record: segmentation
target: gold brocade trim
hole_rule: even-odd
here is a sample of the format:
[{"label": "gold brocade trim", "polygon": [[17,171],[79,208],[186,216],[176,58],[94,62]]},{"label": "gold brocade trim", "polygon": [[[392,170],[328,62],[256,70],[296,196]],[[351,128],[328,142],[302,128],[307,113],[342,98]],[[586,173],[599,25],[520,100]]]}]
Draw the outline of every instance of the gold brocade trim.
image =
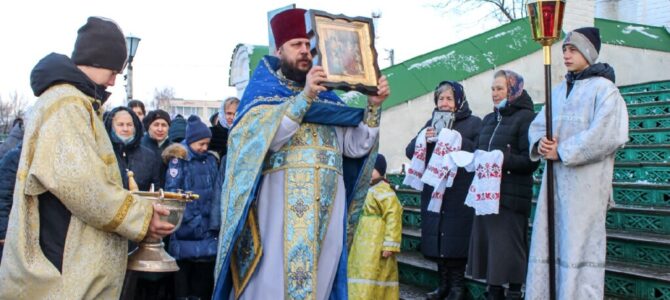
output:
[{"label": "gold brocade trim", "polygon": [[298,124],[299,124],[303,121],[302,120],[295,116],[289,113],[288,112],[285,116],[291,120],[292,121]]},{"label": "gold brocade trim", "polygon": [[320,227],[320,221],[321,195],[321,191],[320,168],[316,167],[314,171],[314,198],[315,200],[312,204],[314,220],[313,235],[314,233],[314,241],[311,245],[312,257],[312,281],[314,290],[311,295],[312,299],[316,299],[317,292],[316,291],[318,284],[318,276],[317,267],[318,261],[320,254],[320,246],[321,241],[319,241]]},{"label": "gold brocade trim", "polygon": [[[320,168],[327,168],[327,167],[322,166],[318,165],[313,168],[315,169],[314,176],[314,196],[313,196],[317,203],[316,204],[318,205],[314,205],[315,208],[319,206],[318,203],[321,199],[320,198],[321,192],[320,181]],[[315,229],[319,229],[319,218],[317,217],[315,219]],[[320,216],[319,215],[319,211],[317,209],[315,212],[315,216]],[[332,168],[328,168],[329,169],[333,168],[331,167]]]},{"label": "gold brocade trim", "polygon": [[17,173],[17,177],[19,181],[25,181],[28,172],[25,170],[21,170]]},{"label": "gold brocade trim", "polygon": [[[250,157],[245,157],[243,166],[230,159],[241,158],[241,151],[249,149],[236,145],[232,148],[234,142],[243,141],[248,141],[253,134],[249,131],[250,125],[259,124],[269,124],[274,117],[278,119],[285,113],[285,107],[280,106],[276,107],[272,105],[259,105],[248,110],[247,115],[240,119],[238,124],[230,131],[228,140],[229,152],[227,158],[229,171],[232,175],[238,172],[246,172],[245,166],[257,166],[262,167],[262,163],[269,147],[269,143],[262,149],[257,150],[264,155],[254,155]],[[222,201],[222,213],[221,232],[219,236],[219,254],[229,253],[234,245],[235,240],[230,229],[236,227],[237,223],[231,224],[230,220],[235,220],[235,209],[242,210],[243,204],[241,200],[246,201],[252,190],[245,190],[241,193],[234,193],[235,180],[230,179],[233,177],[227,177],[223,184],[221,197]],[[254,134],[260,134],[267,140],[271,140],[280,125],[278,124],[270,130],[260,130]],[[220,254],[216,261],[215,270],[216,274],[222,271],[223,259],[218,259],[222,256]],[[242,222],[238,218],[237,222]]]},{"label": "gold brocade trim", "polygon": [[383,216],[377,213],[370,213],[364,210],[365,211],[361,212],[361,215],[367,217],[382,218]]},{"label": "gold brocade trim", "polygon": [[[259,231],[256,219],[256,212],[254,208],[250,207],[247,220],[249,223],[244,225],[251,227],[251,234],[254,245],[259,245],[258,249],[254,249],[255,252],[257,252],[249,268],[249,270],[244,277],[240,284],[238,277],[239,271],[235,262],[230,264],[232,275],[233,284],[235,293],[235,299],[239,299],[241,295],[248,283],[251,277],[255,273],[251,270],[255,270],[262,256],[263,249],[260,245],[260,240]],[[234,249],[231,255],[231,262],[233,262],[237,259]]]},{"label": "gold brocade trim", "polygon": [[144,240],[148,232],[148,229],[153,216],[153,205],[150,213],[146,216],[144,221],[143,224],[142,229],[138,235],[137,239],[135,240],[138,241],[138,242]]},{"label": "gold brocade trim", "polygon": [[289,178],[289,174],[287,172],[284,176],[284,194],[283,205],[284,209],[283,224],[283,250],[284,254],[283,256],[284,278],[284,299],[290,299],[288,291],[288,283],[287,279],[289,272],[288,256],[290,247],[287,244],[287,215],[289,214],[287,204],[289,196],[288,185]]},{"label": "gold brocade trim", "polygon": [[300,164],[288,164],[273,168],[272,169],[264,170],[262,174],[265,175],[279,170],[294,169],[304,168],[317,169],[321,168],[326,169],[335,170],[338,174],[342,175],[341,170],[336,167],[324,164],[310,164],[302,163]]},{"label": "gold brocade trim", "polygon": [[131,205],[134,201],[132,194],[128,193],[127,196],[120,207],[117,211],[113,219],[107,224],[103,226],[103,230],[108,231],[114,231],[123,221],[126,217]]},{"label": "gold brocade trim", "polygon": [[108,165],[108,166],[116,163],[116,159],[114,154],[106,154],[108,155],[103,155],[101,158],[106,165]]},{"label": "gold brocade trim", "polygon": [[365,121],[365,123],[368,127],[373,128],[379,127],[381,115],[381,105],[368,105],[366,112]]},{"label": "gold brocade trim", "polygon": [[[291,268],[290,263],[291,243],[299,239],[297,236],[302,235],[307,238],[303,241],[307,243],[312,256],[312,268],[309,273],[310,280],[313,285],[317,285],[317,269],[316,267],[318,259],[316,244],[318,241],[309,242],[309,232],[307,232],[309,227],[307,224],[302,224],[305,228],[295,229],[295,223],[290,222],[289,218],[290,212],[289,198],[293,195],[289,191],[289,179],[292,175],[287,172],[284,176],[284,214],[283,235],[284,267],[284,299],[291,299],[296,298],[289,293],[290,280]],[[314,165],[310,165],[309,169],[314,169],[314,176],[315,180],[312,187],[313,191],[312,195],[312,199],[317,200],[307,204],[312,210],[314,224],[312,233],[314,239],[318,239],[318,221],[319,215],[318,206],[318,197],[320,189],[320,184],[318,179],[319,168],[314,167]],[[292,229],[301,231],[302,232],[293,234],[293,240],[289,239],[287,235],[289,225],[294,225]],[[313,286],[313,290],[309,294],[305,295],[305,299],[316,299],[316,286]],[[301,193],[304,198],[309,198],[309,193]],[[308,211],[309,208],[304,210]]]},{"label": "gold brocade trim", "polygon": [[316,145],[309,145],[297,146],[291,145],[286,147],[279,151],[305,150],[308,150],[312,149],[319,150],[323,150],[336,152],[339,154],[341,154],[339,147],[320,146]]}]

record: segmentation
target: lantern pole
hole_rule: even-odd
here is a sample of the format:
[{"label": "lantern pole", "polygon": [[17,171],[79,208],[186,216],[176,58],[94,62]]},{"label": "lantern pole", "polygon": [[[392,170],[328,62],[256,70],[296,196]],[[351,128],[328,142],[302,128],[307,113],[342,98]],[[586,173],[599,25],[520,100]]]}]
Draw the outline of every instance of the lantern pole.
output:
[{"label": "lantern pole", "polygon": [[[545,80],[545,107],[546,139],[553,140],[551,88],[551,45],[559,39],[562,26],[562,22],[565,4],[565,0],[537,0],[539,1],[527,4],[528,14],[530,20],[533,39],[541,44],[543,49]],[[552,160],[546,160],[546,176],[548,241],[549,293],[551,300],[557,299],[556,280],[556,257],[555,222],[554,187],[554,169]]]}]

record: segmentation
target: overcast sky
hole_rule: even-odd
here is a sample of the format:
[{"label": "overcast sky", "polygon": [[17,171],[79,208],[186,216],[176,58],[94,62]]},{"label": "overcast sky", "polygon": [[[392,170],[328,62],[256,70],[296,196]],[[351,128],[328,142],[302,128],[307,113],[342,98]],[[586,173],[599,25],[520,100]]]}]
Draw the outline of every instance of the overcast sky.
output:
[{"label": "overcast sky", "polygon": [[[324,10],[336,14],[340,13],[350,16],[370,16],[374,10],[382,13],[378,28],[380,37],[377,46],[380,58],[388,55],[382,48],[394,48],[396,64],[400,62],[458,41],[496,26],[495,22],[480,22],[486,9],[465,14],[441,11],[432,6],[438,0],[394,1],[381,0],[297,1],[261,0],[231,1],[215,0],[191,1],[140,1],[120,0],[108,1],[74,0],[52,1],[23,0],[19,1],[4,1],[0,10],[0,29],[2,40],[0,56],[0,96],[5,100],[9,93],[16,91],[30,102],[35,99],[30,88],[29,75],[36,62],[52,51],[70,56],[78,28],[85,23],[88,16],[102,16],[117,20],[126,35],[131,34],[142,38],[134,62],[134,98],[149,102],[156,88],[170,87],[174,89],[177,97],[186,99],[219,100],[236,94],[234,88],[228,86],[228,74],[232,52],[238,43],[267,45],[267,11],[294,3],[300,8]],[[111,100],[113,105],[119,105],[125,97],[124,80],[121,74],[117,79]],[[382,68],[389,65],[388,61],[379,61]]]}]

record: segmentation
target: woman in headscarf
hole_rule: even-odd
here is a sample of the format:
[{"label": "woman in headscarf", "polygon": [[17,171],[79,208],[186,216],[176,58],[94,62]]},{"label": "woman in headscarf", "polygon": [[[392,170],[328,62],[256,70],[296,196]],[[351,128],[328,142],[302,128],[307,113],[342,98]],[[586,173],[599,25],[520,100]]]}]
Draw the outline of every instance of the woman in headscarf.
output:
[{"label": "woman in headscarf", "polygon": [[[475,173],[468,173],[463,168],[459,168],[452,185],[444,191],[439,212],[428,210],[434,188],[428,185],[424,185],[421,197],[421,252],[427,258],[437,263],[440,279],[439,287],[427,295],[427,299],[464,299],[465,295],[464,282],[464,276],[473,217],[474,213],[473,209],[463,204]],[[442,81],[436,88],[434,93],[435,111],[445,111],[454,113],[454,120],[452,129],[458,132],[462,138],[461,150],[470,152],[474,152],[482,121],[479,117],[473,116],[466,99],[462,85],[454,81]],[[416,155],[417,143],[426,144],[425,163],[429,162],[436,145],[435,140],[439,134],[433,126],[432,118],[426,124],[419,134],[409,144],[406,149],[406,156],[411,159]],[[417,141],[418,136],[425,136],[425,142]],[[425,128],[425,135],[421,134]]]},{"label": "woman in headscarf", "polygon": [[[500,205],[498,214],[475,216],[469,250],[467,274],[477,279],[485,279],[488,285],[487,299],[521,299],[521,286],[526,277],[528,243],[527,238],[528,221],[531,205],[533,180],[532,175],[540,162],[532,162],[529,157],[528,128],[535,116],[532,100],[524,89],[524,79],[518,74],[508,70],[501,70],[495,73],[492,87],[493,112],[485,116],[477,144],[477,149],[487,151],[499,150],[503,152],[502,176],[500,188]],[[502,284],[509,284],[506,298]]]},{"label": "woman in headscarf", "polygon": [[152,183],[157,190],[161,182],[160,178],[162,174],[160,172],[161,162],[151,149],[141,145],[141,141],[143,134],[143,128],[138,116],[129,108],[120,106],[113,109],[105,120],[105,127],[110,137],[119,166],[123,182],[123,187],[129,189],[128,171],[134,172],[134,179],[138,186],[139,190],[146,191],[150,190]]}]

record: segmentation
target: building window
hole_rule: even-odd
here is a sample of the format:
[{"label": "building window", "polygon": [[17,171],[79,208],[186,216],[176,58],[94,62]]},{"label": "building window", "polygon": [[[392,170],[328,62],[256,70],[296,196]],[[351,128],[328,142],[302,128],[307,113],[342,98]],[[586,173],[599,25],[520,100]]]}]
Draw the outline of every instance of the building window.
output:
[{"label": "building window", "polygon": [[208,109],[208,116],[212,116],[213,114],[218,113],[218,108],[214,108],[210,107]]}]

